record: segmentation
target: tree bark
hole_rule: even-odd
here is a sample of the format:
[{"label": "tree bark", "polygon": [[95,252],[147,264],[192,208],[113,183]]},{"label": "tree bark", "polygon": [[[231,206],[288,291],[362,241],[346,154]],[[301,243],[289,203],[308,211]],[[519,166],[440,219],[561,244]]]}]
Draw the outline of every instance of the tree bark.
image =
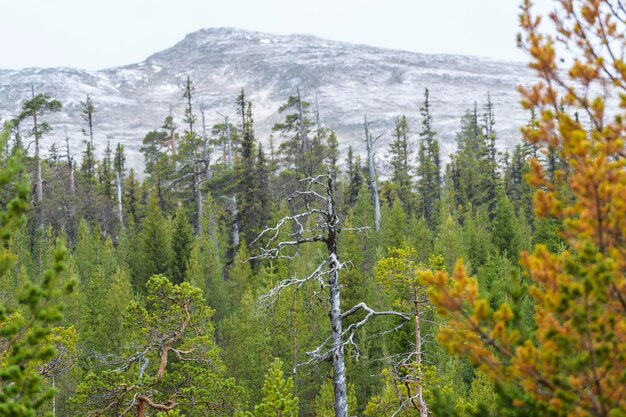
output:
[{"label": "tree bark", "polygon": [[308,144],[307,134],[306,129],[304,115],[304,111],[301,99],[301,95],[298,86],[297,91],[297,101],[298,99],[297,107],[299,115],[299,128],[301,143],[301,149],[303,156],[307,152]]},{"label": "tree bark", "polygon": [[416,369],[417,380],[416,389],[416,394],[417,406],[421,417],[428,417],[428,408],[423,396],[422,376],[421,343],[421,323],[417,288],[413,287],[413,297],[415,316],[415,337]]},{"label": "tree bark", "polygon": [[141,398],[138,399],[137,408],[137,417],[145,417],[146,415],[146,405],[145,401]]},{"label": "tree bark", "polygon": [[330,261],[329,267],[330,269],[329,277],[330,293],[330,311],[332,347],[333,371],[334,399],[334,405],[335,417],[348,417],[347,392],[347,387],[342,332],[343,334],[340,292],[339,273],[340,264],[337,255],[338,219],[334,210],[333,183],[332,178],[329,174],[328,185],[328,201],[327,205],[328,219],[328,237],[326,242]]},{"label": "tree bark", "polygon": [[[56,391],[53,395],[52,402],[52,416],[55,417],[56,417],[56,398],[57,396]],[[53,375],[52,377],[52,388],[55,392],[56,388],[55,378]]]},{"label": "tree bark", "polygon": [[[36,202],[39,206],[43,199],[43,190],[42,167],[40,153],[40,140],[41,134],[38,127],[37,114],[37,109],[33,109],[33,128],[35,139],[35,149],[36,171]],[[35,97],[34,87],[31,85],[32,97],[33,101]],[[37,209],[40,211],[40,208]]]},{"label": "tree bark", "polygon": [[381,212],[380,203],[377,185],[377,176],[375,164],[374,152],[371,134],[369,132],[367,118],[364,116],[365,139],[368,157],[368,163],[370,182],[370,186],[372,194],[372,203],[374,207],[374,217],[375,231],[378,231],[380,227]]},{"label": "tree bark", "polygon": [[[238,212],[236,195],[233,194],[231,198],[230,213],[232,220],[231,238],[233,247],[239,247],[239,232],[237,220]],[[230,125],[228,119],[228,115],[223,119],[225,119],[226,128],[227,150],[227,161],[229,170],[233,171],[232,146],[230,130]]]}]

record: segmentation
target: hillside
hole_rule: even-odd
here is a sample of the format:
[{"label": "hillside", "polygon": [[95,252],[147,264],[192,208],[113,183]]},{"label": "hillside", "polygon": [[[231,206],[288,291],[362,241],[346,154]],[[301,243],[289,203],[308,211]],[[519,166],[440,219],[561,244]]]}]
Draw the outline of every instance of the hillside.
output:
[{"label": "hillside", "polygon": [[171,110],[180,125],[183,109],[181,85],[188,74],[196,84],[196,105],[203,101],[209,125],[221,121],[216,111],[234,115],[234,100],[241,87],[245,88],[254,105],[257,135],[262,141],[267,138],[273,125],[279,118],[276,110],[298,86],[306,100],[313,101],[317,98],[323,124],[338,131],[342,150],[350,144],[361,150],[362,122],[364,113],[373,122],[372,131],[388,140],[393,119],[402,113],[410,117],[415,133],[419,128],[419,107],[425,86],[430,89],[433,115],[445,153],[450,151],[460,116],[477,101],[481,105],[489,92],[494,103],[500,147],[507,148],[517,141],[519,126],[529,118],[520,108],[516,85],[530,83],[533,77],[523,64],[468,56],[424,54],[330,41],[306,35],[280,36],[228,28],[195,31],[169,49],[156,53],[140,63],[96,71],[88,71],[71,68],[31,68],[20,70],[0,70],[0,118],[5,119],[15,116],[23,100],[29,97],[32,83],[38,92],[46,92],[64,103],[64,111],[50,120],[55,130],[43,143],[48,146],[53,142],[61,145],[66,130],[73,150],[78,155],[82,147],[82,121],[79,114],[80,102],[90,93],[97,108],[95,119],[96,150],[101,151],[107,138],[113,143],[122,142],[127,148],[131,165],[141,164],[140,145],[145,132],[158,127]]}]

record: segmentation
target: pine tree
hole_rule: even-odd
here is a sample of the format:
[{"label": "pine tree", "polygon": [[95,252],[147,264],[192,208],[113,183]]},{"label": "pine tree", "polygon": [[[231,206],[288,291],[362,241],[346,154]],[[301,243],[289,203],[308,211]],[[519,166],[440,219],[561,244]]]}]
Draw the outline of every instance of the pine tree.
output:
[{"label": "pine tree", "polygon": [[162,276],[151,277],[146,286],[147,295],[140,302],[129,302],[124,315],[124,324],[127,331],[126,343],[128,348],[117,360],[118,364],[112,369],[88,373],[78,386],[70,404],[74,415],[89,415],[118,416],[133,410],[137,417],[144,417],[162,412],[179,411],[184,415],[202,415],[234,413],[241,412],[246,401],[245,392],[230,379],[224,376],[224,370],[214,338],[214,329],[210,319],[214,311],[206,306],[201,290],[186,283],[175,285]]},{"label": "pine tree", "polygon": [[254,417],[296,417],[298,414],[298,398],[293,396],[294,384],[292,378],[285,379],[282,369],[283,362],[277,357],[266,374],[263,390],[264,397],[259,405],[255,406]]},{"label": "pine tree", "polygon": [[[54,391],[45,385],[36,364],[48,363],[54,359],[56,354],[54,346],[45,339],[51,334],[54,323],[62,319],[62,309],[57,299],[61,293],[71,291],[72,284],[59,288],[59,278],[65,269],[66,249],[60,245],[54,250],[51,268],[45,271],[39,284],[27,282],[19,300],[20,310],[10,310],[0,303],[0,323],[2,344],[0,346],[0,380],[0,415],[16,417],[32,417],[54,396]],[[6,248],[14,234],[24,221],[24,216],[28,207],[28,184],[20,158],[22,153],[18,152],[8,157],[0,166],[0,188],[12,190],[13,195],[0,212],[0,242],[2,247]],[[16,261],[6,249],[0,252],[0,278],[3,282]],[[10,127],[6,126],[0,134],[0,151],[6,147],[9,137]],[[34,118],[39,111],[37,103],[33,102],[24,107],[32,110]],[[40,137],[41,132],[34,127],[36,138]]]},{"label": "pine tree", "polygon": [[[499,394],[518,415],[556,416],[616,416],[625,414],[626,400],[621,392],[624,367],[625,289],[623,245],[624,228],[615,226],[624,223],[624,189],[626,181],[622,139],[623,119],[607,115],[603,109],[607,100],[625,94],[623,85],[610,80],[623,78],[617,67],[622,61],[613,54],[612,38],[621,36],[624,26],[621,15],[608,1],[561,3],[551,16],[559,37],[548,36],[528,0],[523,3],[520,19],[523,33],[519,37],[519,44],[532,56],[530,65],[540,78],[533,86],[521,89],[525,109],[537,106],[540,116],[536,128],[523,128],[524,139],[535,146],[561,145],[564,159],[570,163],[569,182],[574,198],[564,198],[546,171],[535,158],[531,163],[530,182],[537,190],[534,199],[535,212],[541,218],[563,221],[562,235],[567,250],[552,251],[544,245],[538,245],[533,254],[523,253],[521,263],[530,282],[529,294],[533,301],[533,332],[523,332],[521,308],[512,302],[504,302],[496,310],[480,295],[478,283],[468,275],[462,262],[457,263],[452,280],[444,273],[430,277],[432,286],[431,299],[448,320],[447,326],[439,332],[439,340],[453,353],[466,356],[499,386]],[[591,118],[591,130],[559,107],[564,102],[586,112]],[[601,96],[590,92],[601,86],[608,86]],[[561,59],[562,48],[567,48],[571,60]],[[554,174],[557,182],[564,177],[562,172]],[[546,86],[556,84],[563,87],[557,90]],[[607,39],[606,25],[612,29]],[[588,87],[581,92],[581,83]]]},{"label": "pine tree", "polygon": [[[36,166],[35,189],[35,200],[38,205],[43,201],[43,185],[42,160],[40,155],[41,147],[40,143],[43,135],[50,132],[52,128],[47,122],[40,119],[45,115],[61,111],[62,106],[61,102],[50,98],[49,94],[41,94],[35,95],[34,85],[32,87],[32,98],[24,102],[20,113],[17,118],[20,123],[27,119],[31,119],[33,124],[31,130],[27,132],[27,136],[31,136],[35,138],[35,160]],[[39,218],[39,226],[44,222]]]}]

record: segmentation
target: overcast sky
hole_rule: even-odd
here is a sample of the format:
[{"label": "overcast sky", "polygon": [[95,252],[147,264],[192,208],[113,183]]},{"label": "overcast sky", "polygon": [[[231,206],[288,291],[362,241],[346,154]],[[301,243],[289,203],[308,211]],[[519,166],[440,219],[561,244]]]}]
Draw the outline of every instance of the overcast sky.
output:
[{"label": "overcast sky", "polygon": [[[278,34],[306,33],[329,39],[419,52],[467,54],[509,60],[523,61],[527,57],[515,47],[520,0],[220,0],[0,0],[2,19],[0,26],[0,68],[67,66],[93,70],[139,62],[154,53],[172,46],[188,33],[207,27],[233,27]],[[551,8],[552,0],[535,0],[542,13]]]}]

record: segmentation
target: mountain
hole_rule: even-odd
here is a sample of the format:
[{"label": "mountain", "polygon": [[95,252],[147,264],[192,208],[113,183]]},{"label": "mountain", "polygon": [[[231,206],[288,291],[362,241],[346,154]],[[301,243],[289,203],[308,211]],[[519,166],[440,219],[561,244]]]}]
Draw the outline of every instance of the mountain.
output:
[{"label": "mountain", "polygon": [[[108,138],[113,145],[122,142],[128,151],[130,165],[141,165],[142,157],[139,151],[145,133],[158,127],[171,111],[180,127],[183,112],[182,84],[188,74],[196,84],[195,105],[203,101],[208,126],[223,121],[217,112],[235,117],[234,101],[242,86],[252,101],[258,139],[267,140],[273,124],[281,118],[276,111],[299,86],[304,100],[317,101],[323,125],[337,130],[343,151],[349,144],[362,151],[363,114],[372,122],[371,132],[381,136],[382,146],[389,141],[394,118],[405,113],[412,123],[413,139],[416,143],[420,125],[419,110],[425,86],[429,88],[434,121],[445,154],[451,151],[461,115],[477,101],[480,112],[489,92],[494,105],[499,146],[508,149],[518,141],[518,128],[528,120],[528,115],[520,107],[516,85],[533,83],[533,75],[523,64],[469,56],[424,54],[331,41],[307,35],[275,35],[229,28],[215,28],[194,32],[172,47],[151,56],[141,63],[95,71],[70,68],[29,68],[21,70],[0,70],[0,119],[15,117],[23,101],[29,97],[32,83],[37,92],[45,92],[64,103],[63,112],[48,119],[55,130],[44,141],[44,146],[63,145],[66,130],[74,154],[79,156],[83,148],[83,121],[80,116],[80,102],[90,93],[96,106],[94,121],[96,150],[101,153]],[[387,150],[380,149],[378,154],[383,159]]]}]

